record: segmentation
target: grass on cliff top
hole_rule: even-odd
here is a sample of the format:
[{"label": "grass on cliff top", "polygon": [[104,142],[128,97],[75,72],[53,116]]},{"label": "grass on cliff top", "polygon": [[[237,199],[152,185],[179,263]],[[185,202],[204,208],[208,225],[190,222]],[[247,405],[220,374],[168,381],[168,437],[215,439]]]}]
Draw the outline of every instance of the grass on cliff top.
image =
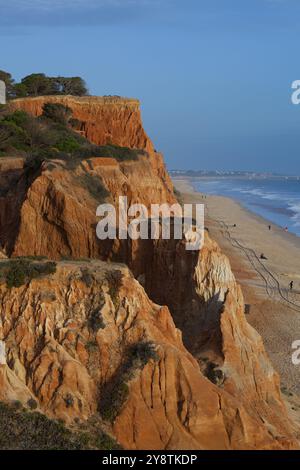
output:
[{"label": "grass on cliff top", "polygon": [[72,109],[59,103],[45,103],[42,116],[34,117],[23,111],[10,112],[7,106],[2,107],[0,111],[0,156],[8,155],[26,157],[26,165],[30,168],[38,169],[43,161],[47,160],[56,159],[65,161],[70,169],[77,166],[81,160],[93,157],[108,157],[117,159],[118,161],[133,160],[137,160],[139,154],[146,153],[142,150],[136,149],[132,149],[115,145],[111,143],[103,146],[94,145],[81,135],[81,122],[72,118]]},{"label": "grass on cliff top", "polygon": [[19,287],[29,282],[33,279],[39,278],[46,275],[54,274],[56,271],[56,263],[51,261],[47,262],[37,262],[27,258],[21,258],[17,259],[11,259],[6,261],[1,261],[0,266],[0,280],[5,281],[8,288]]},{"label": "grass on cliff top", "polygon": [[120,448],[118,444],[98,427],[97,432],[87,432],[71,431],[60,421],[51,420],[44,415],[38,412],[31,412],[22,407],[21,403],[7,404],[0,401],[0,450],[89,450],[87,449],[111,450]]}]

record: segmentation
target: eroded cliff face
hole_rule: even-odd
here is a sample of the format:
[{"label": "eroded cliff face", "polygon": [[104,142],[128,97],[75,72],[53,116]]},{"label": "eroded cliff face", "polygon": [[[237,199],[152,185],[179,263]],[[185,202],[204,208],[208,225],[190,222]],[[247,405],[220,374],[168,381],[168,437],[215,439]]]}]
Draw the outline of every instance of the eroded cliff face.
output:
[{"label": "eroded cliff face", "polygon": [[[45,162],[40,170],[32,174],[25,171],[0,200],[0,238],[2,250],[9,256],[22,256],[27,254],[48,256],[49,258],[58,259],[62,256],[102,258],[113,257],[114,253],[124,248],[124,244],[120,247],[118,242],[100,243],[96,236],[96,225],[99,220],[96,216],[97,205],[108,201],[118,207],[119,196],[127,196],[129,205],[136,203],[144,203],[148,209],[152,203],[175,202],[174,194],[164,180],[153,172],[151,162],[147,156],[140,156],[139,161],[118,163],[115,159],[101,158],[93,158],[82,161],[76,168],[70,169],[64,162],[58,161]],[[103,196],[101,192],[101,186],[110,192],[109,196]]]},{"label": "eroded cliff face", "polygon": [[[0,335],[6,346],[7,366],[1,365],[10,373],[10,378],[1,381],[1,397],[9,396],[9,385],[17,383],[13,398],[23,401],[33,396],[41,410],[51,417],[61,418],[70,423],[75,419],[85,420],[99,413],[106,419],[117,414],[110,430],[125,448],[138,449],[174,449],[289,448],[295,445],[278,391],[274,384],[272,371],[256,333],[245,323],[241,309],[236,309],[238,300],[233,292],[231,299],[227,299],[220,319],[226,368],[233,366],[231,354],[243,354],[250,348],[257,370],[252,370],[253,363],[247,364],[248,369],[244,375],[252,374],[257,383],[257,392],[252,383],[247,384],[249,395],[241,385],[244,395],[230,390],[230,384],[220,388],[207,379],[200,371],[198,361],[184,348],[180,331],[176,329],[168,309],[150,301],[144,290],[125,267],[96,261],[86,262],[60,262],[55,275],[33,280],[23,287],[8,289],[3,283],[0,290],[1,322]],[[111,391],[122,390],[128,383],[128,396],[123,400],[110,400]],[[150,342],[155,349],[155,354],[148,357],[139,346]],[[235,358],[235,363],[239,366],[241,359]],[[244,340],[242,345],[237,340],[238,336]],[[230,310],[229,325],[227,317]]]},{"label": "eroded cliff face", "polygon": [[[129,204],[140,202],[149,207],[151,203],[175,202],[172,186],[160,155],[155,152],[142,127],[137,102],[128,100],[62,97],[47,97],[12,101],[13,109],[22,109],[40,115],[43,103],[51,100],[63,102],[72,108],[76,117],[86,124],[81,130],[96,144],[112,143],[147,150],[148,155],[140,155],[138,161],[118,162],[113,159],[90,157],[71,167],[61,161],[44,162],[38,171],[15,169],[11,181],[0,201],[0,238],[3,256],[41,255],[58,260],[65,256],[79,259],[85,257],[127,263],[135,277],[124,267],[98,261],[59,262],[56,275],[32,281],[19,288],[8,289],[2,282],[0,293],[2,326],[0,338],[6,345],[8,365],[3,365],[2,390],[9,396],[11,389],[8,384],[16,380],[24,386],[22,400],[33,394],[42,410],[50,416],[60,417],[70,422],[76,418],[84,420],[96,415],[106,419],[113,417],[111,431],[124,447],[135,449],[289,448],[297,446],[279,391],[279,380],[267,357],[260,337],[248,324],[245,318],[242,292],[236,283],[227,259],[206,232],[204,247],[199,251],[187,252],[184,240],[99,241],[95,234],[97,204],[105,201],[117,204],[119,195],[127,195]],[[155,345],[157,356],[149,354],[146,362],[136,353],[150,341]],[[108,400],[114,389],[122,403],[115,413],[116,403]],[[122,271],[122,281],[120,285],[109,272]],[[101,183],[110,194],[103,196],[101,190],[90,181]]]}]

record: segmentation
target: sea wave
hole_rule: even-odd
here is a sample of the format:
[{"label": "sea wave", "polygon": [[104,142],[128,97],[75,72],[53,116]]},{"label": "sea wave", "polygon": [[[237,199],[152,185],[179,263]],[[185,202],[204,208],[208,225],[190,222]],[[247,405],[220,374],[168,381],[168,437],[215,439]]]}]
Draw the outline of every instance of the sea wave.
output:
[{"label": "sea wave", "polygon": [[276,223],[282,227],[288,227],[293,232],[300,236],[300,185],[294,181],[273,180],[259,181],[232,180],[219,180],[207,181],[195,184],[195,189],[212,194],[217,194],[232,197],[238,200],[247,208],[259,214],[272,222]]},{"label": "sea wave", "polygon": [[300,226],[300,201],[296,202],[298,203],[291,204],[290,203],[289,208],[293,213],[294,211],[294,216],[293,214],[291,218],[292,220],[294,225],[298,227]]},{"label": "sea wave", "polygon": [[247,194],[255,196],[260,197],[263,199],[274,201],[278,200],[279,201],[286,200],[284,201],[289,201],[291,197],[287,196],[286,196],[279,192],[268,192],[258,188],[250,189],[242,189],[242,188],[238,190],[243,194]]}]

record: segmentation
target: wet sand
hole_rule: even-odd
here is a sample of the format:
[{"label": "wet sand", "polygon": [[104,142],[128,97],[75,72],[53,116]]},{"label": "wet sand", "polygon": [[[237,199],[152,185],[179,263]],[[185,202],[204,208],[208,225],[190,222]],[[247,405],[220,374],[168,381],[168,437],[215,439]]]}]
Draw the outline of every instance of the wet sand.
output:
[{"label": "wet sand", "polygon": [[[269,231],[269,222],[245,209],[237,201],[225,197],[205,195],[194,191],[188,180],[174,178],[173,182],[184,202],[205,203],[205,224],[209,231],[212,238],[216,240],[230,260],[233,271],[243,290],[245,301],[249,306],[248,321],[261,335],[270,358],[275,368],[280,375],[283,393],[288,399],[291,412],[296,411],[295,419],[299,419],[300,402],[295,395],[300,395],[300,365],[296,366],[292,362],[292,343],[296,340],[300,340],[300,238],[292,234],[287,233],[281,228],[273,224]],[[289,283],[294,280],[294,290],[290,292]],[[259,259],[261,254],[265,254],[266,260]]]}]

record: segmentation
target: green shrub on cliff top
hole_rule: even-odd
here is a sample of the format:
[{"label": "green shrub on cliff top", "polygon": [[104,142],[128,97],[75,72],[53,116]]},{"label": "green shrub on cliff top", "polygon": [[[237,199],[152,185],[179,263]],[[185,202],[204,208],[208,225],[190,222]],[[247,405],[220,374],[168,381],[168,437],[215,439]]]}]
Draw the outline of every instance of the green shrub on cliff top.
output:
[{"label": "green shrub on cliff top", "polygon": [[7,261],[2,261],[0,264],[0,278],[6,282],[8,288],[19,287],[25,284],[33,279],[52,274],[56,273],[56,263],[52,262],[40,263],[34,262],[28,259],[15,259]]}]

